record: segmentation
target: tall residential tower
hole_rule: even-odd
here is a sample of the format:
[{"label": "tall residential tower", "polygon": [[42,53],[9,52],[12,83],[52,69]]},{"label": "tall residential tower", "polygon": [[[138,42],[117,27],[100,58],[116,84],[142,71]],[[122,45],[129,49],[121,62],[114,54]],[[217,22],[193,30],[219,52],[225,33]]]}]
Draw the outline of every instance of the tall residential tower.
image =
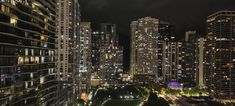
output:
[{"label": "tall residential tower", "polygon": [[58,70],[58,79],[60,82],[60,104],[64,104],[67,100],[69,104],[75,102],[78,94],[77,88],[78,82],[78,63],[79,55],[78,57],[79,45],[79,37],[80,31],[79,33],[80,15],[80,6],[78,2],[78,0],[57,0],[57,17],[58,17],[57,21],[57,25],[58,45],[58,62],[57,66]]},{"label": "tall residential tower", "polygon": [[91,49],[91,36],[92,38],[91,32],[92,34],[91,23],[89,22],[82,22],[80,28],[80,38],[79,36],[80,41],[79,46],[80,44],[79,57],[80,57],[79,60],[79,91],[80,95],[86,95],[88,92],[90,88],[91,71],[92,67],[91,52],[92,52]]},{"label": "tall residential tower", "polygon": [[208,46],[206,50],[206,62],[205,60],[206,70],[207,81],[206,85],[214,96],[219,99],[224,100],[234,100],[235,98],[235,11],[220,11],[208,16],[207,21],[207,33],[208,31],[206,46]]},{"label": "tall residential tower", "polygon": [[58,99],[58,86],[56,64],[56,57],[57,45],[56,41],[57,37],[56,32],[56,0],[1,0],[0,3],[0,80],[0,102],[1,106],[24,106],[28,105],[32,106],[53,105],[57,105]]}]

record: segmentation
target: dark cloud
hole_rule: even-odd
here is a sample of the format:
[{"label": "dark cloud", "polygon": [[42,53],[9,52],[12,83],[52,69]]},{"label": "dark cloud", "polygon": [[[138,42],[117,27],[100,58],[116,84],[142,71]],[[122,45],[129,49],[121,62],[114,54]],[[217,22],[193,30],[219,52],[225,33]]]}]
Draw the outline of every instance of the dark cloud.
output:
[{"label": "dark cloud", "polygon": [[[118,32],[120,36],[121,40],[121,44],[125,46],[126,53],[125,58],[128,58],[129,50],[129,36],[130,34],[129,29],[129,25],[131,21],[136,20],[142,17],[149,16],[167,21],[168,21],[176,26],[176,36],[181,39],[183,36],[185,31],[190,30],[197,30],[201,34],[205,34],[206,30],[206,17],[216,11],[229,9],[230,10],[235,10],[235,0],[80,0],[81,7],[82,11],[82,19],[92,21],[94,25],[103,22],[110,22],[118,24]],[[125,60],[127,64],[128,60]]]}]

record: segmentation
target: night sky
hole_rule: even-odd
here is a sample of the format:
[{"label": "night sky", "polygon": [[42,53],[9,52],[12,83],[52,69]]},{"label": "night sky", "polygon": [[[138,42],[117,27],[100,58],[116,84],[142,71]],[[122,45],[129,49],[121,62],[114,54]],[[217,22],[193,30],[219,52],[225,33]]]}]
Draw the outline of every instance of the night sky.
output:
[{"label": "night sky", "polygon": [[206,17],[211,14],[217,11],[222,10],[235,10],[235,0],[79,0],[81,6],[82,18],[83,21],[92,21],[94,31],[100,23],[105,23],[105,22],[117,24],[118,28],[117,27],[117,32],[120,37],[120,45],[124,46],[125,50],[124,51],[124,70],[128,71],[129,65],[129,61],[130,35],[130,26],[129,28],[131,22],[140,18],[148,16],[170,22],[171,24],[175,25],[176,29],[176,37],[179,39],[183,39],[185,31],[192,30],[196,30],[200,35],[205,35],[206,31]]}]

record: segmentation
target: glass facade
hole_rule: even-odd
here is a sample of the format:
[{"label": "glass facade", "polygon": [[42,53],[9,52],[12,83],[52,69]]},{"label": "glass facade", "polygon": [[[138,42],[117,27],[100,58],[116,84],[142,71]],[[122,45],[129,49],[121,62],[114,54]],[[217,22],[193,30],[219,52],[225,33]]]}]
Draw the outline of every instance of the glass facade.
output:
[{"label": "glass facade", "polygon": [[4,106],[7,105],[54,105],[57,101],[57,75],[55,67],[56,55],[56,39],[55,30],[56,32],[55,23],[55,0],[46,1],[44,0],[5,0],[0,2],[0,104]]},{"label": "glass facade", "polygon": [[208,27],[207,31],[208,33],[206,47],[207,45],[206,52],[205,65],[206,71],[205,76],[206,74],[206,85],[214,96],[219,99],[229,99],[227,100],[235,99],[235,68],[235,29],[235,11],[220,11],[218,12],[213,14],[209,16],[208,15],[207,23]]}]

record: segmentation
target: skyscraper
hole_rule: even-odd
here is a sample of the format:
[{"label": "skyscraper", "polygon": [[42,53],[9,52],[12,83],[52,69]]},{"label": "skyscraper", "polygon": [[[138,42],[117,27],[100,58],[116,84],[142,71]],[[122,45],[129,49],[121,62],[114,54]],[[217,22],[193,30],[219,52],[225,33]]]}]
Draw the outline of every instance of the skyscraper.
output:
[{"label": "skyscraper", "polygon": [[117,46],[115,49],[115,53],[114,57],[115,57],[114,61],[115,73],[113,73],[117,75],[115,76],[120,76],[118,75],[123,74],[124,70],[123,69],[123,51],[124,53],[123,48],[122,46]]},{"label": "skyscraper", "polygon": [[163,54],[166,46],[166,41],[171,35],[171,28],[169,23],[156,19],[149,17],[145,17],[131,23],[131,68],[130,73],[132,77],[133,77],[135,82],[141,83],[156,82],[157,80],[156,76],[162,76],[164,72],[164,58]]},{"label": "skyscraper", "polygon": [[58,0],[57,7],[57,14],[58,18],[57,20],[57,24],[58,46],[58,63],[57,65],[60,83],[60,104],[64,104],[68,97],[68,103],[70,104],[75,102],[78,94],[78,91],[76,91],[78,82],[78,72],[77,70],[78,66],[78,62],[79,56],[78,58],[79,44],[79,37],[80,11],[80,6],[78,2],[78,0]]},{"label": "skyscraper", "polygon": [[205,56],[204,57],[205,53],[205,38],[201,37],[197,40],[197,46],[196,50],[197,48],[196,52],[197,50],[196,55],[196,82],[198,87],[203,88],[205,87],[204,82],[205,84],[205,79],[204,72],[205,74],[204,66],[204,62],[205,58],[204,60]]},{"label": "skyscraper", "polygon": [[98,74],[99,73],[101,69],[100,68],[100,64],[101,66],[100,61],[101,57],[100,50],[102,43],[101,44],[102,40],[103,39],[101,39],[104,33],[100,31],[94,31],[92,34],[92,41],[91,39],[92,43],[92,73]]},{"label": "skyscraper", "polygon": [[187,31],[185,34],[185,41],[183,43],[183,59],[184,63],[182,67],[183,67],[182,76],[181,84],[182,83],[184,83],[184,87],[192,87],[196,86],[196,52],[197,44],[196,46],[197,42],[197,35],[196,31]]},{"label": "skyscraper", "polygon": [[165,45],[163,49],[164,49],[163,56],[163,65],[162,63],[163,67],[163,80],[165,83],[170,82],[174,82],[176,81],[177,83],[182,76],[182,69],[183,71],[182,66],[182,42],[180,42],[169,40],[166,45]]},{"label": "skyscraper", "polygon": [[1,95],[0,104],[3,106],[14,105],[19,105],[23,106],[28,105],[56,105],[58,101],[58,86],[56,64],[56,50],[57,46],[56,39],[56,28],[55,24],[56,16],[56,0],[38,0],[34,1],[30,0],[1,0],[0,3],[0,69],[0,77],[1,81],[0,90],[1,90],[0,95]]},{"label": "skyscraper", "polygon": [[93,63],[94,73],[97,73],[102,80],[102,84],[110,84],[108,85],[114,84],[115,80],[118,76],[118,74],[123,72],[123,49],[119,44],[118,40],[118,36],[116,32],[116,25],[111,23],[103,23],[100,25],[100,29],[97,31],[93,32],[92,37],[93,41],[92,50],[93,51],[92,53]]},{"label": "skyscraper", "polygon": [[206,50],[207,55],[206,56],[205,65],[206,63],[207,79],[210,81],[207,81],[206,85],[214,96],[218,99],[223,100],[234,100],[235,98],[235,66],[235,15],[235,11],[219,11],[207,17],[207,34],[208,32],[206,45],[208,46]]},{"label": "skyscraper", "polygon": [[80,44],[79,55],[79,87],[80,95],[83,94],[87,94],[90,88],[91,71],[92,67],[91,56],[91,38],[92,35],[90,34],[92,33],[91,24],[90,22],[81,22],[80,27],[80,35],[79,40],[80,38],[79,46]]},{"label": "skyscraper", "polygon": [[100,57],[100,69],[101,69],[99,74],[102,79],[102,83],[113,84],[114,79],[113,79],[115,71],[115,61],[117,60],[116,55],[117,57],[118,43],[118,36],[116,32],[116,25],[111,23],[102,23],[101,26],[101,30],[102,36],[101,34]]}]

